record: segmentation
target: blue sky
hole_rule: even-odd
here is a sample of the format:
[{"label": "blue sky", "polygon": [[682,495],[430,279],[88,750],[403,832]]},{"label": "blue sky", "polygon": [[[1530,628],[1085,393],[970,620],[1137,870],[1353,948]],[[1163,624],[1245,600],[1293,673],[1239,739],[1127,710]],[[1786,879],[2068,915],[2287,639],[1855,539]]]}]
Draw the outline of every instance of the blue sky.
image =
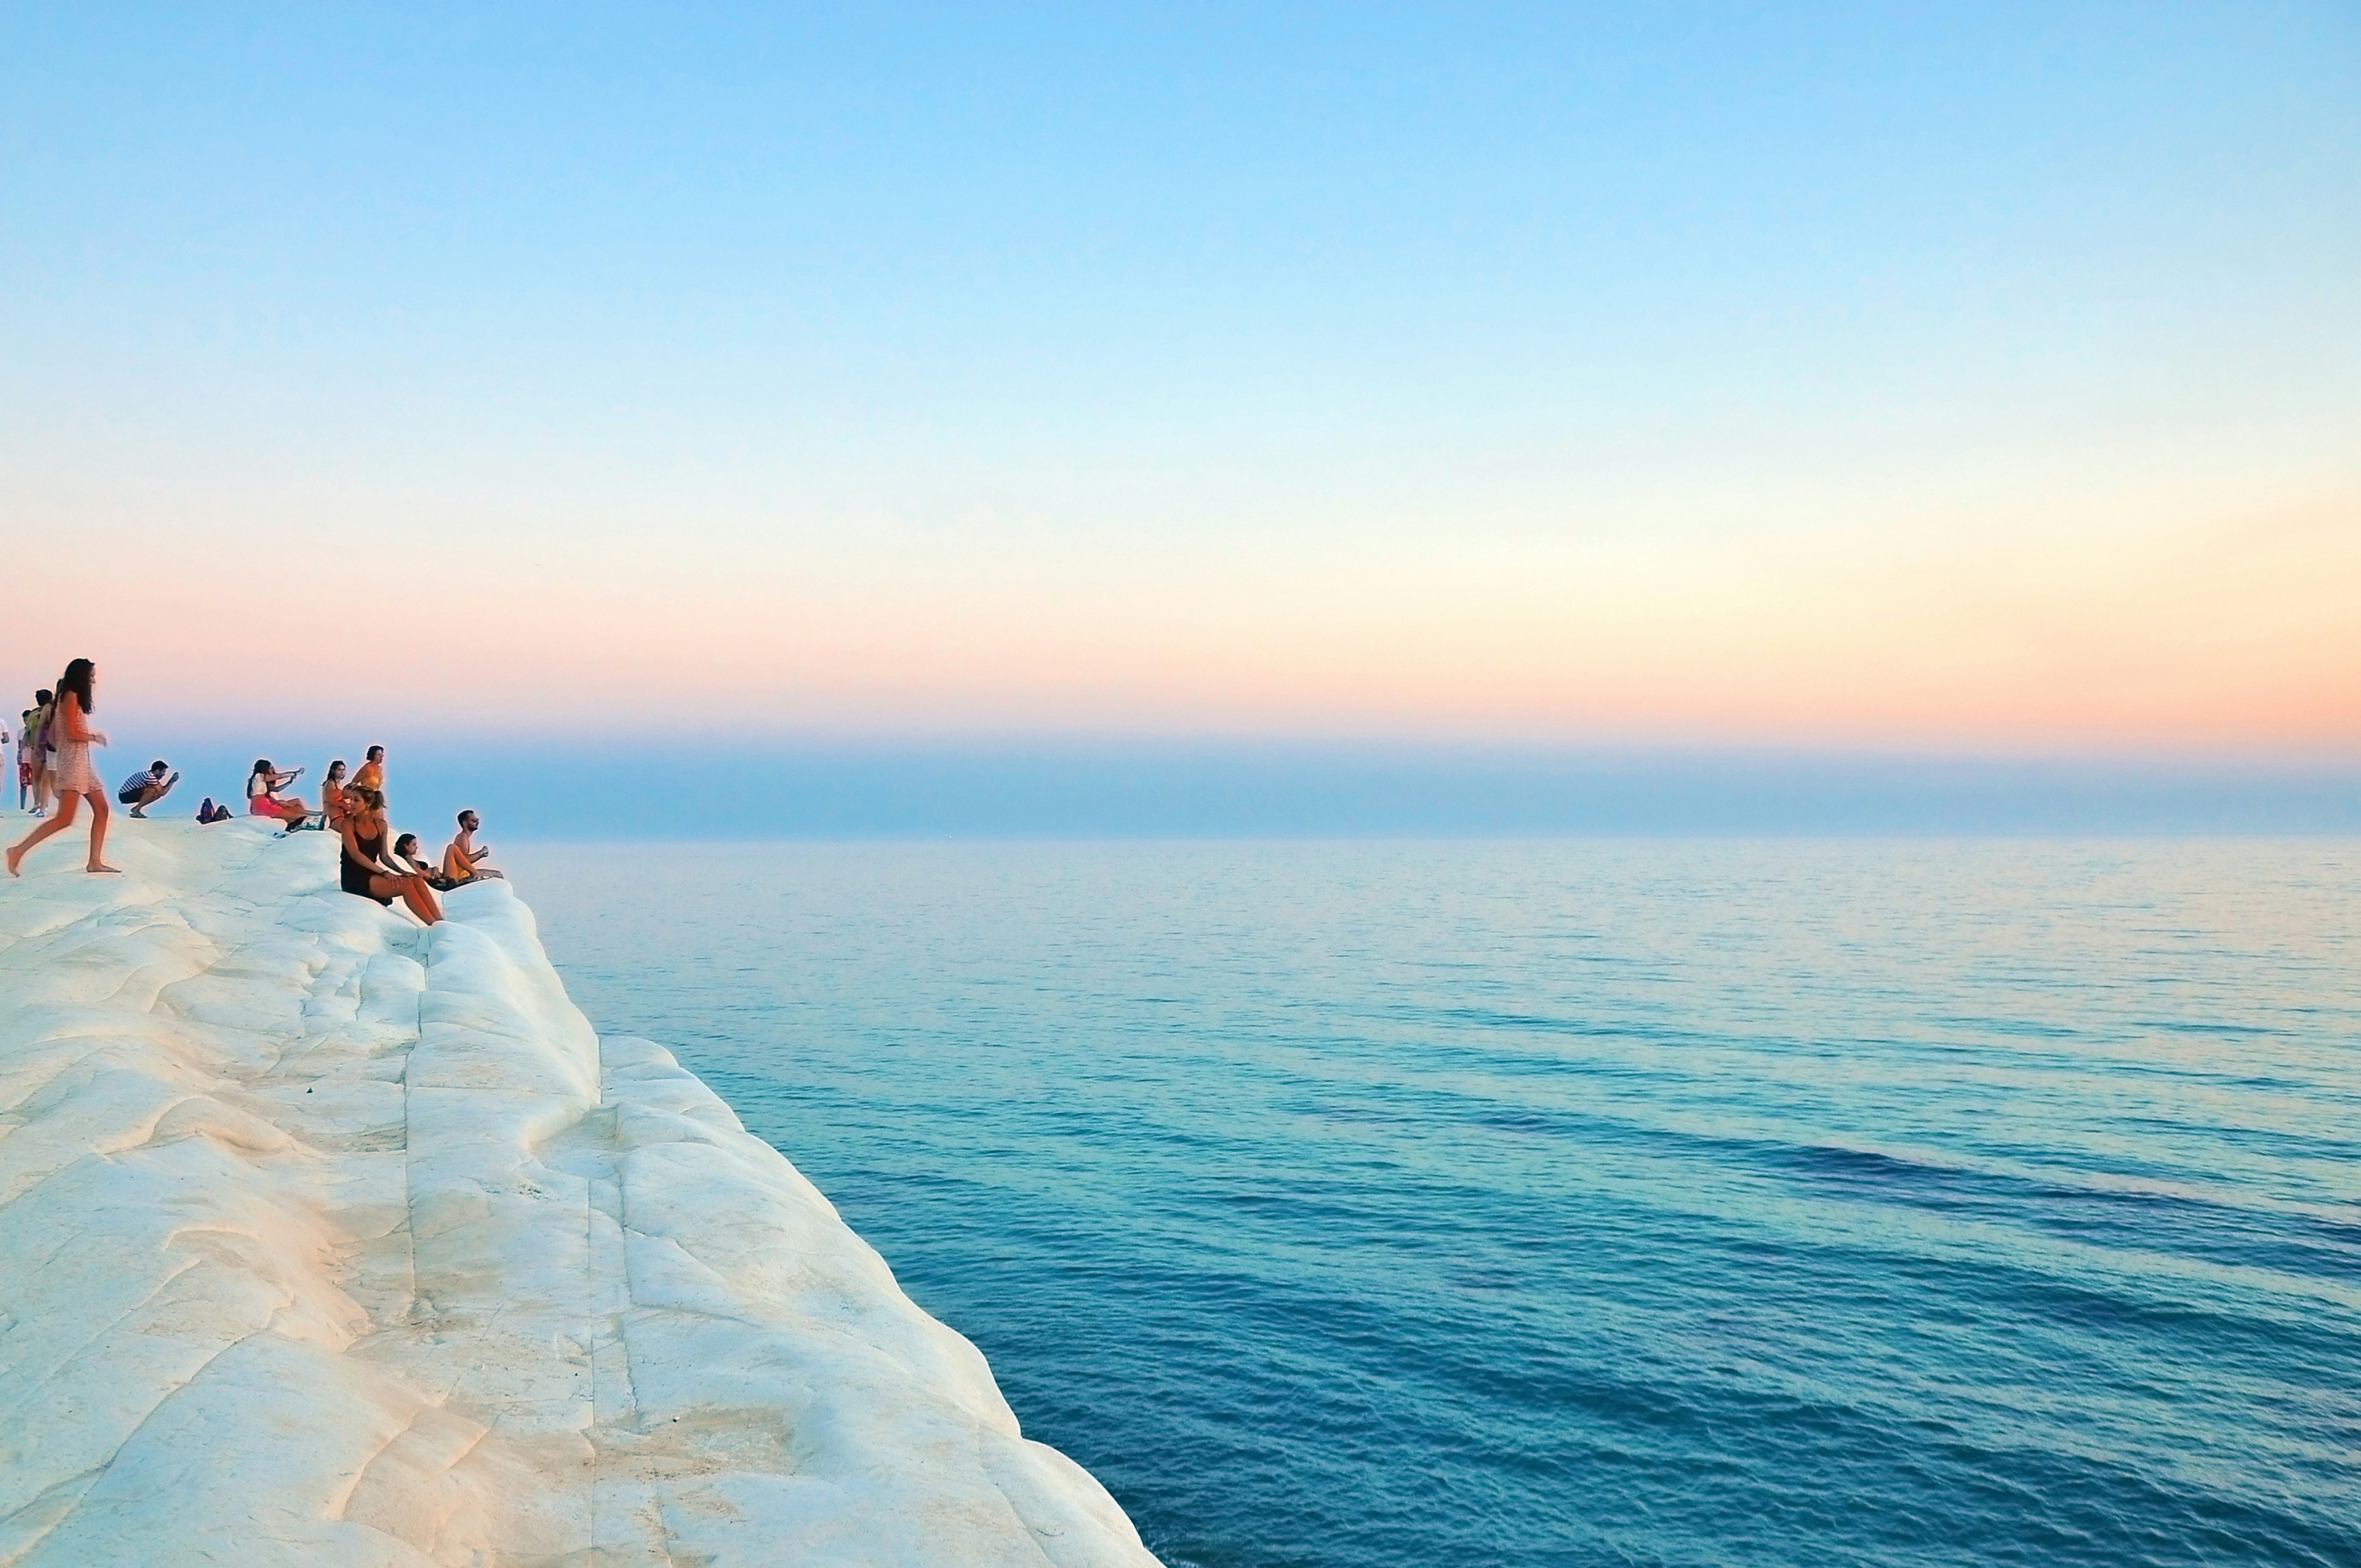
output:
[{"label": "blue sky", "polygon": [[1405,442],[1446,465],[1473,455],[1497,489],[1575,425],[1587,465],[1650,480],[1666,459],[1769,466],[1795,479],[1879,461],[2085,466],[2092,442],[2141,445],[2161,460],[2191,425],[2231,422],[2207,467],[2325,455],[2322,436],[2350,433],[2361,28],[2349,6],[2196,6],[859,9],[858,16],[726,7],[108,8],[10,23],[7,277],[21,304],[16,376],[54,422],[115,424],[189,462],[269,418],[312,454],[261,453],[297,478],[357,469],[429,491],[462,479],[711,489],[753,467],[818,466],[824,497],[903,495],[911,471],[943,484],[1108,484],[1214,462],[1315,487],[1357,462],[1400,473]]},{"label": "blue sky", "polygon": [[118,710],[153,734],[319,733],[347,722],[578,741],[653,709],[730,745],[1109,739],[2339,760],[2361,747],[2361,16],[2345,5],[1054,8],[156,7],[19,11],[0,23],[0,533],[93,541],[104,592],[32,596],[0,621],[0,680],[37,681],[76,651],[100,658]]}]

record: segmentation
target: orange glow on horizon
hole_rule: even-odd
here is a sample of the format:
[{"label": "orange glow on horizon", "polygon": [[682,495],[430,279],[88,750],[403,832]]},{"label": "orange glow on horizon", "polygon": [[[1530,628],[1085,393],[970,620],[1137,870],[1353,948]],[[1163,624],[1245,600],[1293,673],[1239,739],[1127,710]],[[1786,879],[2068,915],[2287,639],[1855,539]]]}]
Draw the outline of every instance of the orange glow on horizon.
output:
[{"label": "orange glow on horizon", "polygon": [[434,635],[415,651],[396,621],[357,630],[345,565],[313,556],[258,554],[205,576],[203,608],[192,609],[186,564],[165,559],[116,583],[101,621],[70,599],[27,604],[0,631],[13,677],[23,684],[83,650],[101,660],[115,702],[146,716],[280,711],[291,718],[340,718],[360,710],[462,732],[644,730],[666,711],[686,729],[1367,735],[1481,739],[2063,749],[2179,746],[2348,751],[2361,746],[2361,500],[2163,529],[2000,535],[1974,547],[1851,531],[1654,546],[1532,543],[1362,552],[1348,561],[1273,553],[1146,566],[1126,561],[714,561],[694,576],[590,555],[561,571],[490,547],[468,574],[492,586],[483,605],[415,619]]}]

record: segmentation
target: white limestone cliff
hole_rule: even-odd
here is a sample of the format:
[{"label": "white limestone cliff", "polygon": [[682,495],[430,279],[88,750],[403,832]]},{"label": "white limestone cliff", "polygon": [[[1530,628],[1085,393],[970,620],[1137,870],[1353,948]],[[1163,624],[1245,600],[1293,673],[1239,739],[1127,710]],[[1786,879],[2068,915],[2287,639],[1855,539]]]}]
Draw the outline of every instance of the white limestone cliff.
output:
[{"label": "white limestone cliff", "polygon": [[117,822],[115,879],[82,873],[79,832],[36,853],[22,881],[0,883],[0,1566],[19,1568],[149,1564],[1154,1564],[1122,1510],[1079,1465],[1023,1436],[977,1350],[917,1308],[812,1186],[657,1045],[595,1036],[543,955],[529,910],[501,884],[460,891],[435,930],[335,890],[335,845],[323,835],[274,838],[255,823]]}]

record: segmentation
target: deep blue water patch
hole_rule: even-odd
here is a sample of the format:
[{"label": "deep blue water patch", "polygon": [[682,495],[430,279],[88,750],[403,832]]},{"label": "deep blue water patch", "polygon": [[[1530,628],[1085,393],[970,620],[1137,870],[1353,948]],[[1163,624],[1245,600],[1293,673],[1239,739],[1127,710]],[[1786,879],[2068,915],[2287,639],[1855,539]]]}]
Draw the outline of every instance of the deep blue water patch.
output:
[{"label": "deep blue water patch", "polygon": [[2356,1564],[2361,1547],[2361,845],[2312,841],[934,844],[529,847],[513,867],[575,996],[600,1028],[664,1041],[818,1183],[927,1309],[978,1342],[1027,1429],[1092,1468],[1173,1564],[1411,1568],[1447,1564]]}]

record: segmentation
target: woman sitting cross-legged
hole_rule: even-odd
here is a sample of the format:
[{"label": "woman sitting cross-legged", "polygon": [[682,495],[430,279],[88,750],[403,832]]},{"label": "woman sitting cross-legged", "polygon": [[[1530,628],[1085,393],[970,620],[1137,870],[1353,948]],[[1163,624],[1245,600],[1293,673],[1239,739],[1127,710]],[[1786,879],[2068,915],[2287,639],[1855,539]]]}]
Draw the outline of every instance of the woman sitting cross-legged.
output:
[{"label": "woman sitting cross-legged", "polygon": [[346,791],[346,808],[341,826],[340,883],[343,892],[370,898],[387,906],[398,896],[423,923],[430,926],[444,918],[440,904],[424,876],[414,870],[406,871],[388,854],[389,826],[380,791],[356,785]]},{"label": "woman sitting cross-legged", "polygon": [[278,792],[301,776],[302,768],[286,773],[276,770],[269,759],[258,759],[246,784],[249,815],[277,818],[290,830],[299,827],[309,814],[308,806],[298,797],[281,798]]}]

